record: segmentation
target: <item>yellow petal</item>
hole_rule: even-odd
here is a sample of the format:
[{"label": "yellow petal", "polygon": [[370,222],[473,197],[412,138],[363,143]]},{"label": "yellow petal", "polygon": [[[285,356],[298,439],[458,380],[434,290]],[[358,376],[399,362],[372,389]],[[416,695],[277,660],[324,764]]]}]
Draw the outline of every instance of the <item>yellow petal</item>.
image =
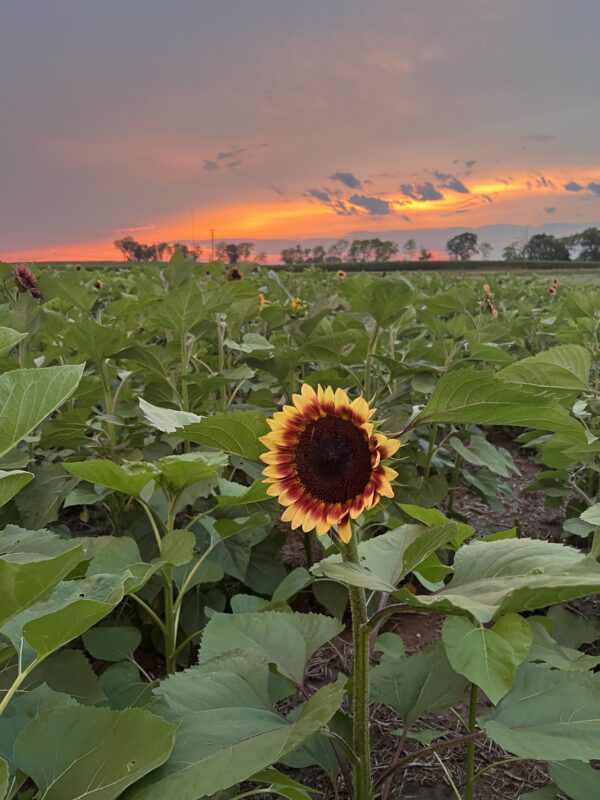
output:
[{"label": "yellow petal", "polygon": [[355,399],[351,404],[351,408],[355,415],[359,418],[361,423],[366,423],[369,418],[369,408],[368,404],[362,396]]},{"label": "yellow petal", "polygon": [[338,412],[349,408],[350,405],[348,397],[344,390],[338,388],[335,392],[334,399],[336,412]]},{"label": "yellow petal", "polygon": [[352,532],[351,525],[349,517],[347,517],[338,524],[338,532],[342,542],[347,543],[349,542],[352,536]]},{"label": "yellow petal", "polygon": [[401,445],[401,441],[394,439],[389,439],[385,436],[381,434],[375,433],[374,435],[377,442],[377,446],[380,451],[382,459],[387,459],[394,455]]},{"label": "yellow petal", "polygon": [[382,465],[381,468],[386,478],[391,481],[398,477],[398,472],[388,466]]}]

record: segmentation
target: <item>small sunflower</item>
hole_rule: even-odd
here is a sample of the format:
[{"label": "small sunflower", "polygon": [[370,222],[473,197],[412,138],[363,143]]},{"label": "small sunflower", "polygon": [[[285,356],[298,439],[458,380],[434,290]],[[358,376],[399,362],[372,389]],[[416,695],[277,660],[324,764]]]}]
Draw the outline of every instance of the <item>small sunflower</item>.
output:
[{"label": "small sunflower", "polygon": [[347,274],[343,269],[342,271],[341,269],[337,271],[337,277],[341,280],[345,280],[346,276],[347,278]]},{"label": "small sunflower", "polygon": [[23,265],[13,268],[13,277],[19,292],[24,293],[28,292],[36,299],[42,300],[43,298],[42,294],[37,286],[37,278],[29,268]]},{"label": "small sunflower", "polygon": [[272,431],[260,439],[269,449],[259,458],[268,465],[263,472],[269,495],[277,497],[284,510],[282,520],[291,523],[292,530],[301,526],[304,533],[316,528],[317,535],[324,535],[336,524],[342,541],[347,542],[352,538],[350,521],[377,504],[381,496],[394,497],[390,481],[397,477],[397,472],[380,462],[392,456],[400,446],[400,442],[374,432],[374,425],[369,421],[374,412],[362,396],[350,402],[344,390],[318,387],[317,393],[310,385],[304,384],[300,394],[293,394],[293,406],[286,406],[267,421]]},{"label": "small sunflower", "polygon": [[301,310],[303,305],[302,299],[299,297],[295,297],[290,303],[290,309],[295,312]]}]

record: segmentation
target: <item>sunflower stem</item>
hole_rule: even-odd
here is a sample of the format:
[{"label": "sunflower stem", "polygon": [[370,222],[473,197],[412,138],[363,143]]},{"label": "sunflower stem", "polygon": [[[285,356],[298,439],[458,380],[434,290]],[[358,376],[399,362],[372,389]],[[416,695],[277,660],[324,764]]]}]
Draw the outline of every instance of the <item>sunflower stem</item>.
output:
[{"label": "sunflower stem", "polygon": [[[466,764],[466,783],[465,800],[473,800],[476,777],[475,772],[475,743],[474,739],[470,738],[467,743]],[[472,738],[476,730],[477,708],[478,688],[476,684],[472,683],[470,693],[468,731]]]},{"label": "sunflower stem", "polygon": [[[353,678],[352,701],[353,735],[353,750],[358,758],[353,767],[354,800],[373,800],[370,757],[369,706],[369,685],[368,681],[369,659],[369,633],[366,600],[364,588],[348,586],[351,610],[353,645]],[[348,543],[341,546],[343,560],[348,563],[359,564],[359,556],[356,538],[352,537]]]},{"label": "sunflower stem", "polygon": [[304,546],[306,557],[306,567],[309,571],[314,564],[313,547],[313,537],[311,532],[309,532],[304,534]]},{"label": "sunflower stem", "polygon": [[365,361],[364,387],[364,394],[367,399],[371,397],[371,377],[373,356],[376,350],[380,328],[378,322],[376,322],[372,331],[369,343],[367,355]]}]

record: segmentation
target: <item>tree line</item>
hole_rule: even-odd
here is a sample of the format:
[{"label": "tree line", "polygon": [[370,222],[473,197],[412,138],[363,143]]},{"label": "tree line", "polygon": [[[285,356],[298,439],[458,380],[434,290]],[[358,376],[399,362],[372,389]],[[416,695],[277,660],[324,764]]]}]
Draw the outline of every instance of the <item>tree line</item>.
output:
[{"label": "tree line", "polygon": [[[573,260],[591,262],[600,261],[600,228],[590,227],[582,231],[568,236],[558,237],[546,233],[536,234],[524,242],[515,241],[503,249],[503,259],[507,261],[569,261]],[[460,261],[470,261],[474,255],[479,255],[485,259],[489,257],[492,247],[487,243],[479,243],[477,235],[472,232],[465,232],[452,237],[445,246],[451,260]]]},{"label": "tree line", "polygon": [[[410,238],[401,246],[391,240],[371,239],[339,240],[327,248],[320,245],[312,247],[303,247],[299,244],[281,250],[281,261],[285,266],[357,263],[386,263],[394,260],[425,261],[432,260],[432,252],[425,247],[418,247],[415,239]],[[522,242],[515,241],[503,249],[503,259],[509,261],[569,261],[574,260],[591,262],[600,261],[600,228],[590,227],[581,232],[563,237],[556,237],[550,234],[537,234]],[[153,244],[141,244],[130,236],[114,241],[115,246],[127,261],[152,262],[161,262],[177,253],[199,262],[205,252],[201,246],[191,246],[184,243],[161,242]],[[488,242],[479,242],[477,233],[466,231],[449,239],[445,245],[450,261],[470,261],[477,256],[488,260],[493,249]],[[229,243],[222,241],[215,245],[213,258],[233,265],[241,261],[266,262],[266,253],[256,253],[254,242]]]}]

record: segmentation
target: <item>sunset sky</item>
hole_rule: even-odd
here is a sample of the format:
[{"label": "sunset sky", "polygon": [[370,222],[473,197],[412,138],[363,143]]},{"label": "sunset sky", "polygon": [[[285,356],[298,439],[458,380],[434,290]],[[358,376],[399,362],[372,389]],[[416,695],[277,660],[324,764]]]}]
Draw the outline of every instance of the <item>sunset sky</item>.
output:
[{"label": "sunset sky", "polygon": [[535,229],[561,222],[581,227],[600,223],[600,2],[596,0],[229,0],[2,0],[0,4],[0,259],[118,258],[112,240],[130,234],[141,241],[208,239],[214,227],[216,239],[251,239],[271,253],[280,242],[371,234],[402,241],[415,231],[450,228],[472,229],[503,224]]}]

